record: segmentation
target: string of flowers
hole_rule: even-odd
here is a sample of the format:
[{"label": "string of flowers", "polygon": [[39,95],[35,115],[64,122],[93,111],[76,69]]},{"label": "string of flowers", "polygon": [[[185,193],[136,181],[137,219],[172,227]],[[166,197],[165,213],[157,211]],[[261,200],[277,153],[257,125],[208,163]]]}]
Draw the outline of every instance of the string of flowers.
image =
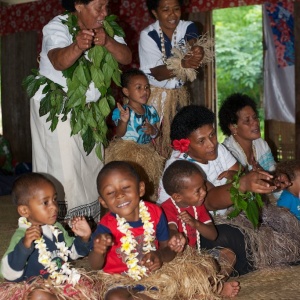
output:
[{"label": "string of flowers", "polygon": [[[55,260],[52,260],[50,251],[48,251],[43,235],[38,239],[34,241],[36,250],[38,248],[39,255],[38,260],[45,268],[49,274],[49,277],[54,280],[55,284],[58,285],[62,284],[66,282],[74,286],[78,282],[80,278],[80,274],[78,272],[75,268],[71,268],[68,262],[68,258],[70,251],[63,240],[63,242],[58,242],[58,235],[62,233],[57,227],[52,225],[47,225],[50,229],[56,240],[55,244],[59,250],[58,257],[61,258],[64,263],[62,265],[60,269]],[[19,220],[20,227],[27,228],[31,227],[31,223],[27,221],[26,217],[20,217]]]},{"label": "string of flowers", "polygon": [[[127,275],[136,281],[147,275],[148,268],[144,266],[138,265],[139,261],[137,257],[139,254],[136,248],[138,244],[132,233],[130,229],[132,228],[126,220],[125,218],[120,217],[116,214],[117,224],[117,229],[125,235],[120,239],[121,243],[121,251],[125,256],[125,262],[128,268]],[[151,251],[155,251],[156,247],[152,245],[155,239],[153,222],[151,221],[151,217],[147,207],[143,201],[140,201],[139,206],[139,216],[143,224],[144,236],[143,253],[146,254]]]},{"label": "string of flowers", "polygon": [[[201,252],[201,248],[200,235],[199,231],[196,229],[197,246],[199,253]],[[186,237],[187,237],[187,231],[185,222],[184,222],[181,220],[183,231]],[[181,211],[180,209],[172,198],[171,199],[171,200],[173,204],[177,210],[180,215]],[[198,214],[196,209],[195,206],[193,206],[194,216],[195,219],[198,220]]]}]

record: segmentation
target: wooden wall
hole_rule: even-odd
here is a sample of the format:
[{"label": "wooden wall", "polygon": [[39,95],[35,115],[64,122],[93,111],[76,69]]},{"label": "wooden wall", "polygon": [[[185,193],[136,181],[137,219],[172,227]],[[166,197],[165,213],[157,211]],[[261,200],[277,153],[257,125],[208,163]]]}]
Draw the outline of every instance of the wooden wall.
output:
[{"label": "wooden wall", "polygon": [[1,100],[3,129],[4,136],[9,140],[14,159],[19,162],[32,162],[30,123],[30,104],[27,96],[21,85],[24,78],[30,74],[32,68],[37,68],[37,36],[36,32],[21,32],[1,37],[1,82],[2,102]]}]

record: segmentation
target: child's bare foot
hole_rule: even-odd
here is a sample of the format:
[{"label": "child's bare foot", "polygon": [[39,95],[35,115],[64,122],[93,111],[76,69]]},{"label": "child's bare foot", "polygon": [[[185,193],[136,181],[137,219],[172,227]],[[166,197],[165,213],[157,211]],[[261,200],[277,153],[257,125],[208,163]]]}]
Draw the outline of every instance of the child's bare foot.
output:
[{"label": "child's bare foot", "polygon": [[239,282],[235,281],[231,281],[233,282],[224,282],[223,288],[221,292],[221,296],[231,298],[235,297],[239,292],[240,288],[240,286]]}]

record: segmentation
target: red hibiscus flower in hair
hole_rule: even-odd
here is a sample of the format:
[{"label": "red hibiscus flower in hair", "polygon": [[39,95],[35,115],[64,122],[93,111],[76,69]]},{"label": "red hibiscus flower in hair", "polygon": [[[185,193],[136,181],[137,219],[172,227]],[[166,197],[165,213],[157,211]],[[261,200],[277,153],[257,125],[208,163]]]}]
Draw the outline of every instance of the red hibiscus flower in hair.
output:
[{"label": "red hibiscus flower in hair", "polygon": [[179,140],[173,140],[172,145],[173,149],[180,151],[182,153],[183,153],[187,152],[189,147],[190,141],[189,139],[181,139]]}]

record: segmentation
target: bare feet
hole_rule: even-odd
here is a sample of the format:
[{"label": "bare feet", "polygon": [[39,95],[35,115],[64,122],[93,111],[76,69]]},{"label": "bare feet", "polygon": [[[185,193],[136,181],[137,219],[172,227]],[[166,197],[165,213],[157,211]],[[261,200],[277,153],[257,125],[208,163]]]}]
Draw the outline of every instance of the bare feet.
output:
[{"label": "bare feet", "polygon": [[221,296],[229,298],[233,298],[234,297],[238,294],[240,289],[240,285],[239,282],[235,281],[231,281],[233,282],[224,282],[223,288],[221,292]]}]

